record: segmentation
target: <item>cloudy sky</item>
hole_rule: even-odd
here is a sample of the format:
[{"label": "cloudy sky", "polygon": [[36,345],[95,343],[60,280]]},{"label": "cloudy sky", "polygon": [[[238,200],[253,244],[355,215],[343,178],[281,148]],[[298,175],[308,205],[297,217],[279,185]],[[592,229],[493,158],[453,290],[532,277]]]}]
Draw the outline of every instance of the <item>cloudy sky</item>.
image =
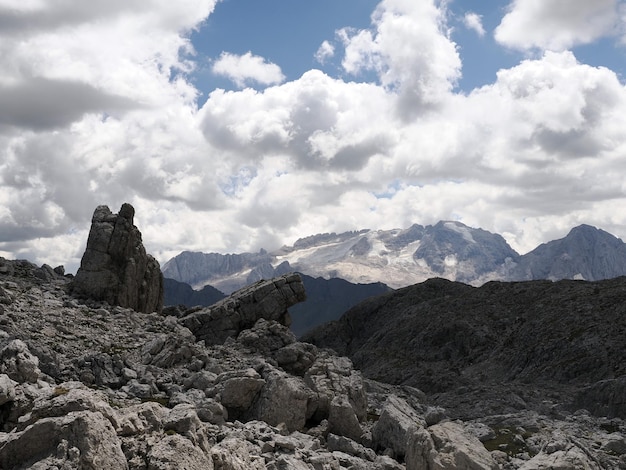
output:
[{"label": "cloudy sky", "polygon": [[0,255],[77,269],[85,244],[94,207],[107,203],[115,213],[123,202],[133,203],[146,248],[163,263],[183,250],[225,253],[274,249],[310,234],[366,228],[387,229],[451,219],[502,234],[521,254],[543,242],[564,236],[574,226],[585,222],[626,238],[626,0],[381,0],[317,0],[313,2],[275,0],[0,0]]}]

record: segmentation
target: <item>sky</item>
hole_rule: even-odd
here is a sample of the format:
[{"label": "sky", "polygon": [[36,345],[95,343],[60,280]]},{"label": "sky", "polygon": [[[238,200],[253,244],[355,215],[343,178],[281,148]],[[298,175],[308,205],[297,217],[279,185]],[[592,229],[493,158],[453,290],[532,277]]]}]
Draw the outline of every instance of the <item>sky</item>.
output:
[{"label": "sky", "polygon": [[522,254],[585,223],[626,238],[626,0],[315,0],[91,0],[0,0],[0,257],[65,266],[69,273],[78,269],[94,209],[104,203],[116,213],[124,201],[133,204],[146,249],[162,263],[184,250],[230,253],[276,249],[312,234],[362,229],[388,229],[453,220],[503,235],[512,247]]}]

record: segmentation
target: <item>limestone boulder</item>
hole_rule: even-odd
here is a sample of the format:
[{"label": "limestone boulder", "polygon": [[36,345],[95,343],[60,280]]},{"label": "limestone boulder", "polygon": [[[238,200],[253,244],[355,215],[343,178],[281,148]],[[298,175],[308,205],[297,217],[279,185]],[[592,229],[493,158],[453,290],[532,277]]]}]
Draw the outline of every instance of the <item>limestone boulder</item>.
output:
[{"label": "limestone boulder", "polygon": [[15,399],[16,395],[15,385],[18,383],[10,379],[8,375],[4,374],[0,374],[0,406],[12,401]]},{"label": "limestone boulder", "polygon": [[235,338],[244,330],[252,328],[259,319],[274,320],[285,326],[290,325],[289,307],[306,299],[305,292],[301,277],[297,274],[292,273],[269,280],[264,280],[235,292],[230,296],[211,306],[190,314],[181,319],[182,324],[188,328],[194,334],[198,341],[203,341],[208,345],[223,344],[227,338]]},{"label": "limestone boulder", "polygon": [[398,458],[403,458],[407,452],[408,442],[415,430],[424,426],[425,422],[406,401],[394,395],[390,395],[384,404],[380,417],[372,428],[372,438],[374,447],[383,450],[388,449],[392,451],[394,456]]},{"label": "limestone boulder", "polygon": [[306,372],[304,376],[304,381],[318,396],[318,406],[314,418],[318,422],[329,417],[332,401],[338,396],[345,396],[353,410],[358,421],[363,421],[367,414],[367,397],[361,373],[354,369],[350,360],[346,357],[334,356],[325,351],[318,354],[314,362]]},{"label": "limestone boulder", "polygon": [[166,436],[157,442],[150,450],[147,456],[147,470],[167,470],[174,469],[197,470],[214,470],[212,458],[193,445],[190,440],[178,434]]},{"label": "limestone boulder", "polygon": [[0,373],[6,374],[11,379],[20,383],[25,382],[36,383],[41,373],[39,366],[39,359],[33,355],[26,344],[22,340],[14,339],[0,345]]},{"label": "limestone boulder", "polygon": [[263,421],[271,425],[284,424],[288,430],[294,431],[303,429],[307,421],[311,416],[317,405],[317,396],[304,382],[300,377],[291,376],[279,370],[267,367],[263,374],[266,384],[260,392],[251,413],[251,418]]},{"label": "limestone boulder", "polygon": [[131,204],[124,203],[118,214],[113,214],[107,206],[98,206],[94,212],[86,249],[82,258],[80,267],[72,283],[71,289],[74,295],[100,301],[105,301],[112,305],[131,308],[140,312],[161,312],[163,305],[163,279],[158,262],[151,255],[147,254],[142,242],[141,233],[133,223],[135,211]]},{"label": "limestone boulder", "polygon": [[428,468],[435,468],[443,470],[453,470],[461,468],[469,470],[499,470],[499,466],[477,438],[465,430],[464,426],[457,422],[447,421],[428,427],[431,439],[424,438],[423,434],[419,437],[412,436],[409,440],[406,458],[407,470],[418,470],[423,468],[423,456],[427,456]]},{"label": "limestone boulder", "polygon": [[95,470],[106,468],[123,470],[129,467],[121,448],[121,444],[110,421],[99,412],[86,411],[70,412],[66,416],[44,418],[37,421],[20,432],[0,433],[0,468],[51,468],[55,467]]}]

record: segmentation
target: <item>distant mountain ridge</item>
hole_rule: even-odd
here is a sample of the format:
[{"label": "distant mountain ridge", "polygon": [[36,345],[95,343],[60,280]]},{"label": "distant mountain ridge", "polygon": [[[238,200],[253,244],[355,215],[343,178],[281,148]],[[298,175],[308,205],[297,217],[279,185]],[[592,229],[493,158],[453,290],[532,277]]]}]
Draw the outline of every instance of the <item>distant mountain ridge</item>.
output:
[{"label": "distant mountain ridge", "polygon": [[339,234],[333,233],[320,234],[300,239],[291,246],[285,246],[273,252],[230,254],[183,252],[165,263],[162,269],[164,276],[200,288],[208,284],[227,294],[257,280],[295,271],[314,277],[345,279],[350,282],[365,284],[382,282],[393,288],[399,288],[437,277],[477,286],[491,280],[509,281],[543,279],[581,279],[593,281],[626,275],[626,245],[618,238],[607,232],[588,225],[581,225],[572,229],[566,237],[543,244],[527,254],[521,255],[511,248],[502,236],[479,228],[472,228],[455,221],[441,221],[436,224],[424,226],[417,224],[405,229],[352,231]]}]

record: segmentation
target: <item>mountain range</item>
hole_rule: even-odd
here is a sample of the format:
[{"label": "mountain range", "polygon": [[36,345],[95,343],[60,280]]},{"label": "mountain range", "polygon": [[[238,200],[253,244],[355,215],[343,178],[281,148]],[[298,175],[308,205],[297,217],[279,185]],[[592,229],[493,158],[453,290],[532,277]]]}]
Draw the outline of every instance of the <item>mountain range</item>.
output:
[{"label": "mountain range", "polygon": [[502,236],[479,228],[472,228],[456,221],[441,221],[436,224],[424,226],[417,224],[405,229],[352,231],[338,234],[332,233],[319,234],[297,240],[292,246],[285,246],[273,252],[261,250],[257,253],[225,254],[192,252],[185,251],[165,263],[162,268],[164,276],[188,284],[197,289],[210,285],[227,294],[256,281],[296,271],[315,278],[320,277],[325,279],[340,278],[350,282],[364,284],[382,282],[394,289],[418,283],[436,277],[478,286],[490,280],[511,281],[542,279],[578,279],[592,281],[612,278],[626,274],[626,245],[618,238],[603,230],[587,225],[581,225],[572,229],[566,237],[543,244],[523,256],[513,250]]}]

